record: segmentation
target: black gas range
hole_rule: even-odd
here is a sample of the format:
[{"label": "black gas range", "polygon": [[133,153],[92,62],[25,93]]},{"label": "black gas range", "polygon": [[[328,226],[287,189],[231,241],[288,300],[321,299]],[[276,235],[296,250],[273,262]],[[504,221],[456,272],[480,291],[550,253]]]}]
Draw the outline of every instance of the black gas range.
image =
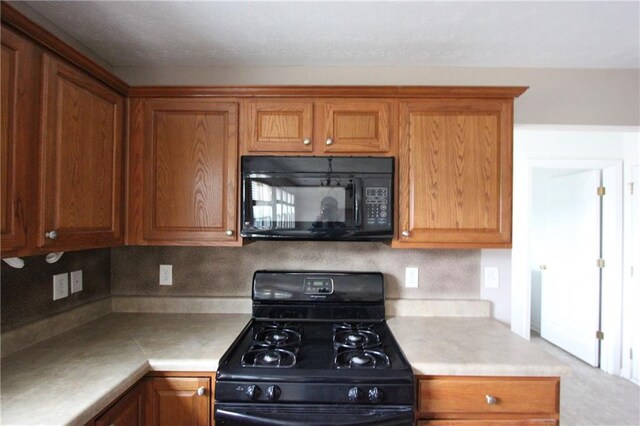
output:
[{"label": "black gas range", "polygon": [[414,401],[414,385],[413,372],[385,321],[383,276],[379,273],[300,272],[257,271],[253,280],[253,317],[220,361],[215,386],[215,422],[220,425],[408,425],[413,423]]}]

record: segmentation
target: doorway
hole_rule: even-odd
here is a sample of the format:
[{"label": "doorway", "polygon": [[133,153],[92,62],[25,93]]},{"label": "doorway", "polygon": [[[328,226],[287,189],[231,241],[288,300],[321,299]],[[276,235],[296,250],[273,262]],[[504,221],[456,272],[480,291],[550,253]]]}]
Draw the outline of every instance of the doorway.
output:
[{"label": "doorway", "polygon": [[[603,214],[604,181],[603,183],[603,169],[573,161],[549,161],[540,163],[532,168],[531,245],[531,328],[540,334],[543,338],[595,367],[599,367],[600,361],[601,299],[602,277],[600,260],[605,257],[602,244]],[[608,182],[612,191],[616,182]]]}]

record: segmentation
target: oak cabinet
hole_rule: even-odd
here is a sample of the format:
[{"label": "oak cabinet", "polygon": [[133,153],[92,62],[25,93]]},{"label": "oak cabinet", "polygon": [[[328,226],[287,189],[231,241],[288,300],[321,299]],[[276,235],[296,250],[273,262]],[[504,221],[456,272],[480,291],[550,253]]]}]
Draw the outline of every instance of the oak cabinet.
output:
[{"label": "oak cabinet", "polygon": [[145,99],[132,101],[130,141],[130,170],[129,243],[147,245],[218,245],[228,243],[237,243],[237,147],[238,103],[233,101],[165,99]]},{"label": "oak cabinet", "polygon": [[207,377],[152,377],[145,380],[146,392],[146,424],[150,426],[206,426],[211,424],[212,410],[211,385],[211,379]]},{"label": "oak cabinet", "polygon": [[1,32],[1,85],[0,92],[1,106],[0,139],[1,145],[0,164],[0,222],[2,243],[1,247],[3,257],[14,255],[26,249],[28,227],[33,218],[36,195],[37,140],[38,136],[37,116],[38,112],[39,76],[37,72],[39,67],[36,45],[2,25]]},{"label": "oak cabinet", "polygon": [[49,54],[44,54],[42,135],[41,140],[39,213],[37,243],[39,247],[57,250],[92,248],[122,244],[124,240],[123,217],[123,136],[124,98],[114,91],[68,63]]},{"label": "oak cabinet", "polygon": [[146,424],[145,420],[144,401],[145,403],[144,383],[138,383],[106,411],[96,419],[95,426],[143,426]]},{"label": "oak cabinet", "polygon": [[513,98],[503,99],[434,99],[402,101],[400,105],[399,125],[400,129],[399,171],[398,236],[394,243],[395,247],[510,247],[511,239]]},{"label": "oak cabinet", "polygon": [[478,425],[501,424],[532,425],[557,425],[559,417],[559,377],[480,377],[450,376],[420,376],[418,380],[418,397],[417,412],[418,424],[427,425]]},{"label": "oak cabinet", "polygon": [[325,99],[321,98],[285,99],[272,98],[267,100],[247,100],[243,109],[243,153],[256,155],[267,154],[312,154],[316,155],[363,154],[372,153],[392,156],[391,149],[395,101],[390,99]]}]

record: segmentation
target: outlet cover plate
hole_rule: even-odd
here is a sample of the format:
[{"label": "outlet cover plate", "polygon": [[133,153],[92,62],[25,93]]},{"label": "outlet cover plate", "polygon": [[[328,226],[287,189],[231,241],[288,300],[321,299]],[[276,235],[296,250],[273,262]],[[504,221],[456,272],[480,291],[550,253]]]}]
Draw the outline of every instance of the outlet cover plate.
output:
[{"label": "outlet cover plate", "polygon": [[162,285],[172,285],[172,265],[160,265],[159,276],[159,284]]},{"label": "outlet cover plate", "polygon": [[71,292],[72,294],[83,290],[83,275],[82,270],[76,270],[78,271],[73,271],[70,273],[71,287]]},{"label": "outlet cover plate", "polygon": [[408,288],[418,288],[418,273],[419,269],[416,267],[406,267],[405,272],[405,287]]},{"label": "outlet cover plate", "polygon": [[64,273],[62,274],[58,274],[53,276],[53,299],[54,301],[59,299],[68,297],[69,293],[69,273]]}]

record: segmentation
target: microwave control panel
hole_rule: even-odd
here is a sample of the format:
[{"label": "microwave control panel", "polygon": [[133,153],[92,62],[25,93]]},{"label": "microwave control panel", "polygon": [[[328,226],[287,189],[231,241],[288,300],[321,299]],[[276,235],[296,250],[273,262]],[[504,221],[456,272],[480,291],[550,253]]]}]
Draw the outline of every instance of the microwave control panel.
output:
[{"label": "microwave control panel", "polygon": [[365,208],[366,212],[364,220],[366,225],[371,226],[386,226],[390,225],[391,214],[390,211],[391,207],[390,205],[389,188],[381,186],[365,187]]}]

